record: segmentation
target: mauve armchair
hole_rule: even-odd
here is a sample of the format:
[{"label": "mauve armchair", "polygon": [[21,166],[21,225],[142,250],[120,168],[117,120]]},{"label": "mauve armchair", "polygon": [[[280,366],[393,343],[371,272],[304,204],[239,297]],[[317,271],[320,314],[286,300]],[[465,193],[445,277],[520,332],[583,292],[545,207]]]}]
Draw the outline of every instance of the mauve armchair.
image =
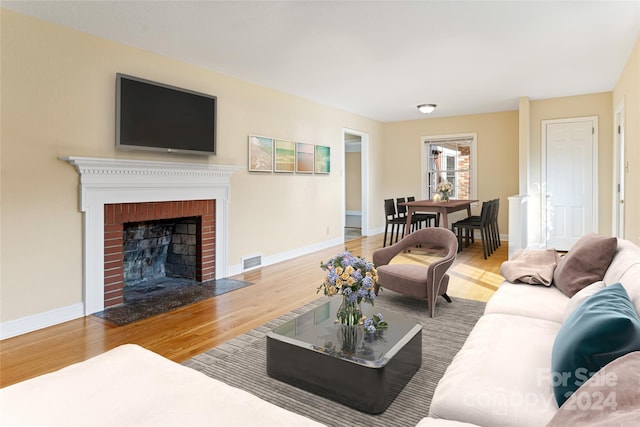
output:
[{"label": "mauve armchair", "polygon": [[[433,318],[435,311],[435,304],[438,296],[443,296],[448,302],[452,302],[446,293],[448,288],[449,276],[447,272],[455,260],[458,250],[458,240],[455,234],[448,229],[435,227],[418,230],[408,235],[398,242],[390,246],[376,250],[373,254],[373,262],[377,269],[379,287],[375,287],[376,295],[380,286],[413,297],[427,300],[429,316]],[[400,264],[388,264],[392,259],[401,252],[417,247],[437,249],[445,255],[428,265]]]}]

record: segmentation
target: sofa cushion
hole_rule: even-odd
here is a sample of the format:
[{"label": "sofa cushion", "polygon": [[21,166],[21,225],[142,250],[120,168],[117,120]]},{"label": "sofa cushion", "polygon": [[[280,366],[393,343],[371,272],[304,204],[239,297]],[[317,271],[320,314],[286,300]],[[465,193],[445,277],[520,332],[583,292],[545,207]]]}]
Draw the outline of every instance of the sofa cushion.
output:
[{"label": "sofa cushion", "polygon": [[614,237],[607,237],[594,234],[588,234],[577,241],[567,254],[559,260],[553,275],[553,279],[555,286],[568,296],[571,297],[581,289],[597,281],[602,280],[616,252],[617,244],[617,239]]},{"label": "sofa cushion", "polygon": [[602,289],[606,286],[604,281],[598,281],[587,286],[576,293],[569,301],[565,308],[563,316],[562,323],[564,323],[575,310],[589,297]]},{"label": "sofa cushion", "polygon": [[630,352],[640,350],[640,319],[624,288],[619,283],[606,287],[589,297],[573,312],[562,326],[554,342],[551,361],[554,392],[558,406],[562,405],[571,394],[591,375],[613,360]]},{"label": "sofa cushion", "polygon": [[487,303],[485,309],[485,314],[494,313],[499,313],[517,315],[548,320],[560,323],[563,321],[563,316],[566,307],[569,302],[569,298],[554,286],[549,287],[538,285],[532,285],[517,283],[504,282],[492,296]]},{"label": "sofa cushion", "polygon": [[640,416],[637,405],[640,400],[640,352],[632,352],[609,363],[583,384],[562,406],[546,427],[580,426],[635,426],[639,424]]},{"label": "sofa cushion", "polygon": [[482,316],[473,329],[462,348],[455,357],[437,386],[429,410],[430,417],[449,419],[485,426],[543,426],[550,420],[557,410],[550,379],[551,365],[551,352],[555,336],[561,327],[559,323],[522,316],[494,313]]}]

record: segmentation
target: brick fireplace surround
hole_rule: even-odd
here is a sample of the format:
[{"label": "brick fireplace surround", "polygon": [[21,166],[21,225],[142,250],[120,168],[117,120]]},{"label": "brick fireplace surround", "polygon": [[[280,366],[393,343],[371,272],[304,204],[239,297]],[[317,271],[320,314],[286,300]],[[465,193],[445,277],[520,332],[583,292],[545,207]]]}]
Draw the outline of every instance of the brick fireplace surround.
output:
[{"label": "brick fireplace surround", "polygon": [[197,230],[196,239],[196,275],[195,280],[200,282],[215,279],[215,200],[193,200],[189,201],[178,201],[106,204],[104,208],[104,304],[105,308],[124,303],[123,252],[123,229],[125,223],[191,217],[198,217],[200,224]]},{"label": "brick fireplace surround", "polygon": [[[80,176],[79,195],[79,208],[83,215],[83,314],[88,315],[104,310],[105,306],[117,304],[121,295],[117,288],[118,279],[105,274],[106,265],[113,266],[122,258],[112,250],[111,240],[122,228],[122,223],[167,215],[171,217],[202,216],[203,230],[201,238],[203,257],[201,272],[203,280],[226,278],[228,271],[228,246],[230,179],[232,174],[241,167],[226,165],[217,165],[205,163],[183,163],[76,157],[67,157],[61,159],[74,166]],[[120,251],[123,236],[120,232]]]}]

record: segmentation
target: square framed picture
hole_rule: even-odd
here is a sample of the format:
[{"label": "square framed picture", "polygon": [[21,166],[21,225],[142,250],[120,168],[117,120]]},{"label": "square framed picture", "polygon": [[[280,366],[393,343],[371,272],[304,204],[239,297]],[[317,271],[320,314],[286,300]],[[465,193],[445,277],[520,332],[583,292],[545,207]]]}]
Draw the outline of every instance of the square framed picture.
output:
[{"label": "square framed picture", "polygon": [[295,143],[291,141],[275,139],[275,172],[286,172],[293,173],[295,170]]},{"label": "square framed picture", "polygon": [[249,171],[264,172],[273,172],[273,138],[260,136],[250,135],[249,140],[248,159]]},{"label": "square framed picture", "polygon": [[330,146],[315,145],[315,173],[322,174],[326,174],[330,173]]},{"label": "square framed picture", "polygon": [[296,145],[296,173],[313,173],[314,169],[314,144],[302,143],[298,142]]}]

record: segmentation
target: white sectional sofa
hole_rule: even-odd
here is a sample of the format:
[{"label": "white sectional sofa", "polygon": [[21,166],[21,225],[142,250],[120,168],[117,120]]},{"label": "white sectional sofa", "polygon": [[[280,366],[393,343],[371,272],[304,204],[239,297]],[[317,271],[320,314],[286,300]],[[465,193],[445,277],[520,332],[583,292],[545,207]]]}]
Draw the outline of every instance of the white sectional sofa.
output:
[{"label": "white sectional sofa", "polygon": [[[512,426],[583,425],[608,425],[613,419],[615,425],[640,425],[640,351],[640,332],[637,321],[631,319],[631,342],[616,361],[587,381],[592,372],[585,374],[577,369],[568,376],[568,381],[560,380],[562,372],[553,369],[562,359],[564,345],[580,339],[579,346],[589,339],[601,344],[613,339],[619,327],[600,337],[583,338],[579,329],[594,316],[592,306],[611,293],[620,292],[616,283],[621,283],[629,298],[630,316],[640,314],[640,248],[626,240],[617,240],[613,259],[606,260],[606,251],[596,248],[583,258],[575,245],[557,264],[554,275],[571,270],[569,288],[579,282],[575,265],[586,264],[585,270],[593,270],[593,263],[606,266],[602,280],[585,287],[570,298],[563,290],[564,286],[504,282],[486,305],[485,313],[479,320],[462,348],[454,359],[436,388],[430,408],[429,417],[420,422],[419,427],[450,425]],[[565,392],[559,386],[568,384],[579,388],[560,408],[554,392]],[[586,334],[595,334],[596,327],[590,326]],[[583,240],[598,239],[602,237],[593,235]]]}]

